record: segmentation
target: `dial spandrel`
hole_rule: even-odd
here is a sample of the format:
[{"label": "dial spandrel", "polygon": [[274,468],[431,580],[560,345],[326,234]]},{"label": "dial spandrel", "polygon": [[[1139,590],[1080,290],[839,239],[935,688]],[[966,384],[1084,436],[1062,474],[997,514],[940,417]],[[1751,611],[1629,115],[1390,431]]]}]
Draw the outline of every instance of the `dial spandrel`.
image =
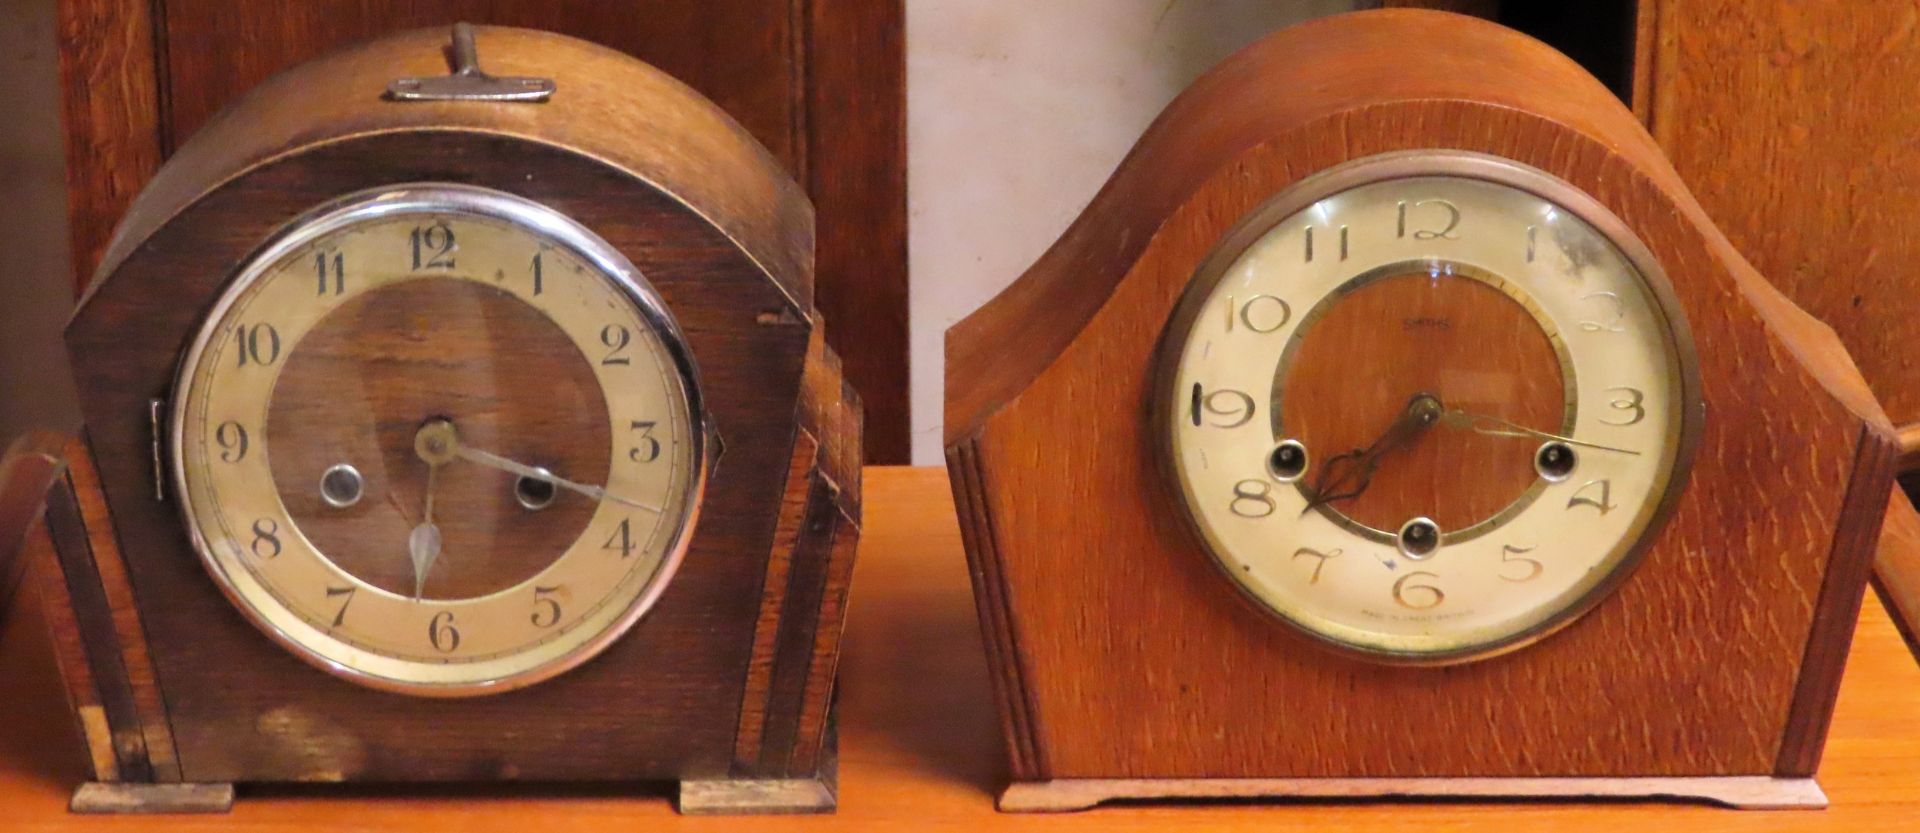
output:
[{"label": "dial spandrel", "polygon": [[247,268],[209,319],[181,374],[174,423],[177,482],[188,521],[215,577],[258,625],[311,661],[366,683],[420,693],[470,693],[525,684],[581,662],[630,625],[661,591],[685,546],[704,470],[696,383],[671,320],[618,255],[557,215],[525,201],[475,189],[432,188],[353,201],[298,226]]},{"label": "dial spandrel", "polygon": [[1645,257],[1633,257],[1586,218],[1546,195],[1563,186],[1525,171],[1513,178],[1420,174],[1357,181],[1258,219],[1196,279],[1169,340],[1159,404],[1169,466],[1193,524],[1212,556],[1251,598],[1307,633],[1341,648],[1391,660],[1446,661],[1487,655],[1538,637],[1584,610],[1626,566],[1664,504],[1682,460],[1687,358],[1684,322],[1662,305]]}]

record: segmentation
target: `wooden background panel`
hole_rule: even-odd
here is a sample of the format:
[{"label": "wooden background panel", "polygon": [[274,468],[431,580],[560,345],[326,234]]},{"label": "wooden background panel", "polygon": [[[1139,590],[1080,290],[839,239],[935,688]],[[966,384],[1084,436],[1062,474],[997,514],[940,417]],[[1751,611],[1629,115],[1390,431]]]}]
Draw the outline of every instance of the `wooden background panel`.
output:
[{"label": "wooden background panel", "polygon": [[791,93],[801,81],[803,63],[797,0],[651,0],[647,2],[517,2],[513,0],[417,0],[230,3],[226,0],[164,0],[159,58],[167,69],[162,86],[168,152],[219,110],[275,72],[359,40],[399,30],[447,24],[455,20],[541,29],[583,38],[642,58],[712,98],[794,171],[801,171],[800,101]]},{"label": "wooden background panel", "polygon": [[841,357],[848,382],[859,392],[865,407],[864,442],[867,463],[907,463],[910,455],[908,273],[905,26],[903,0],[811,0],[809,26],[806,188],[816,207],[816,307],[825,319],[828,342]]},{"label": "wooden background panel", "polygon": [[57,25],[66,140],[69,231],[72,241],[72,277],[77,293],[85,288],[120,217],[161,163],[159,80],[155,71],[155,40],[148,0],[61,0]]},{"label": "wooden background panel", "polygon": [[1835,328],[1895,423],[1920,421],[1920,320],[1913,315],[1914,261],[1920,257],[1920,238],[1908,231],[1910,209],[1920,198],[1920,158],[1912,138],[1920,134],[1920,110],[1907,103],[1920,79],[1920,7],[1904,0],[1857,0],[1845,3],[1751,2],[1747,0],[1642,0],[1636,108],[1710,216],[1757,269],[1801,306]]},{"label": "wooden background panel", "polygon": [[867,406],[867,456],[878,462],[904,462],[908,453],[904,6],[901,0],[668,0],[558,3],[535,0],[343,0],[230,3],[219,0],[61,0],[62,62],[66,88],[70,203],[77,284],[84,287],[119,216],[162,159],[223,107],[278,70],[376,34],[461,20],[544,29],[590,40],[643,58],[713,99],[781,160],[819,206],[816,305],[829,324],[827,334]]}]

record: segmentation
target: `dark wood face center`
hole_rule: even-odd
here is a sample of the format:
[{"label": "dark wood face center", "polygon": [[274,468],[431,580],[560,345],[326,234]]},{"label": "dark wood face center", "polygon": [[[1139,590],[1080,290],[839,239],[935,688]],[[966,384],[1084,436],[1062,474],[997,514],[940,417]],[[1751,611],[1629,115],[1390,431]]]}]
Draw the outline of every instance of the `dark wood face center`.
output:
[{"label": "dark wood face center", "polygon": [[[1355,463],[1332,463],[1336,456],[1373,446],[1407,412],[1410,400],[1424,393],[1438,398],[1446,409],[1464,409],[1542,431],[1560,433],[1567,403],[1561,364],[1553,343],[1529,310],[1496,287],[1471,278],[1420,271],[1374,279],[1337,298],[1309,323],[1274,386],[1282,438],[1295,438],[1307,447],[1312,462],[1300,483],[1337,493],[1330,474]],[[1397,447],[1384,453],[1363,492],[1329,505],[1354,521],[1391,533],[1416,516],[1431,518],[1443,532],[1459,531],[1493,517],[1521,496],[1538,478],[1533,462],[1539,439],[1488,436],[1437,422],[1414,431]],[[1360,484],[1352,478],[1343,485],[1347,491]]]},{"label": "dark wood face center", "polygon": [[[277,490],[300,530],[336,565],[376,587],[410,597],[415,590],[408,535],[423,516],[429,468],[415,450],[416,432],[436,417],[453,421],[461,443],[587,484],[604,484],[609,468],[610,429],[605,399],[586,356],[562,330],[536,309],[498,288],[452,277],[411,280],[368,292],[331,311],[291,352],[272,393],[267,446]],[[516,496],[517,476],[458,459],[439,467],[433,511],[444,545],[424,584],[423,598],[467,599],[502,590],[531,578],[561,555],[585,529],[596,503],[575,493],[559,491],[545,509],[528,509]],[[337,464],[353,465],[365,482],[358,503],[339,509],[322,500],[322,477]]]}]

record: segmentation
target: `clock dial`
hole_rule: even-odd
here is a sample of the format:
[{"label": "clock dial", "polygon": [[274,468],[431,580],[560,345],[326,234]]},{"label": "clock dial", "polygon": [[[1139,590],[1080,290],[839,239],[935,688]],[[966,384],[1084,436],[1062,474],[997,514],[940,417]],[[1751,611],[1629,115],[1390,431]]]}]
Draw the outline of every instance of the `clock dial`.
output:
[{"label": "clock dial", "polygon": [[331,671],[371,685],[422,694],[468,694],[509,689],[545,678],[590,657],[633,623],[663,590],[685,548],[703,485],[705,432],[694,373],[675,324],[632,266],[602,241],[549,209],[502,193],[450,186],[427,186],[349,198],[298,223],[246,265],[214,308],[180,370],[171,422],[177,493],[199,551],[213,576],[248,617],[293,651]]},{"label": "clock dial", "polygon": [[1473,158],[1445,173],[1368,176],[1336,171],[1281,197],[1255,216],[1210,259],[1175,319],[1158,405],[1171,470],[1190,516],[1211,554],[1248,595],[1303,631],[1339,647],[1382,658],[1436,662],[1484,656],[1534,639],[1585,610],[1625,570],[1677,487],[1687,449],[1683,403],[1691,361],[1684,323],[1664,298],[1656,267],[1616,221],[1571,188],[1538,172]]}]

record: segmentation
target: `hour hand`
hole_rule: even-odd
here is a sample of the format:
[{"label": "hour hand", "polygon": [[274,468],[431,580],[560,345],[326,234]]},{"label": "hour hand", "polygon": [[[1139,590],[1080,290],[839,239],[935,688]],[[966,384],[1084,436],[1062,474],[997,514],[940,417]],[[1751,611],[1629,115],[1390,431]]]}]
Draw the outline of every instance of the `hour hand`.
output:
[{"label": "hour hand", "polygon": [[1356,497],[1365,491],[1383,456],[1409,441],[1441,417],[1442,407],[1438,399],[1429,394],[1421,393],[1410,399],[1406,408],[1389,428],[1366,448],[1343,453],[1328,460],[1311,492],[1311,498],[1301,513],[1331,502]]},{"label": "hour hand", "polygon": [[439,467],[448,461],[447,450],[453,439],[451,424],[435,422],[422,427],[415,435],[415,452],[428,466],[422,519],[410,532],[408,540],[409,559],[414,573],[414,600],[423,598],[424,585],[434,563],[441,553],[443,541],[441,532],[435,521],[435,499]]}]

